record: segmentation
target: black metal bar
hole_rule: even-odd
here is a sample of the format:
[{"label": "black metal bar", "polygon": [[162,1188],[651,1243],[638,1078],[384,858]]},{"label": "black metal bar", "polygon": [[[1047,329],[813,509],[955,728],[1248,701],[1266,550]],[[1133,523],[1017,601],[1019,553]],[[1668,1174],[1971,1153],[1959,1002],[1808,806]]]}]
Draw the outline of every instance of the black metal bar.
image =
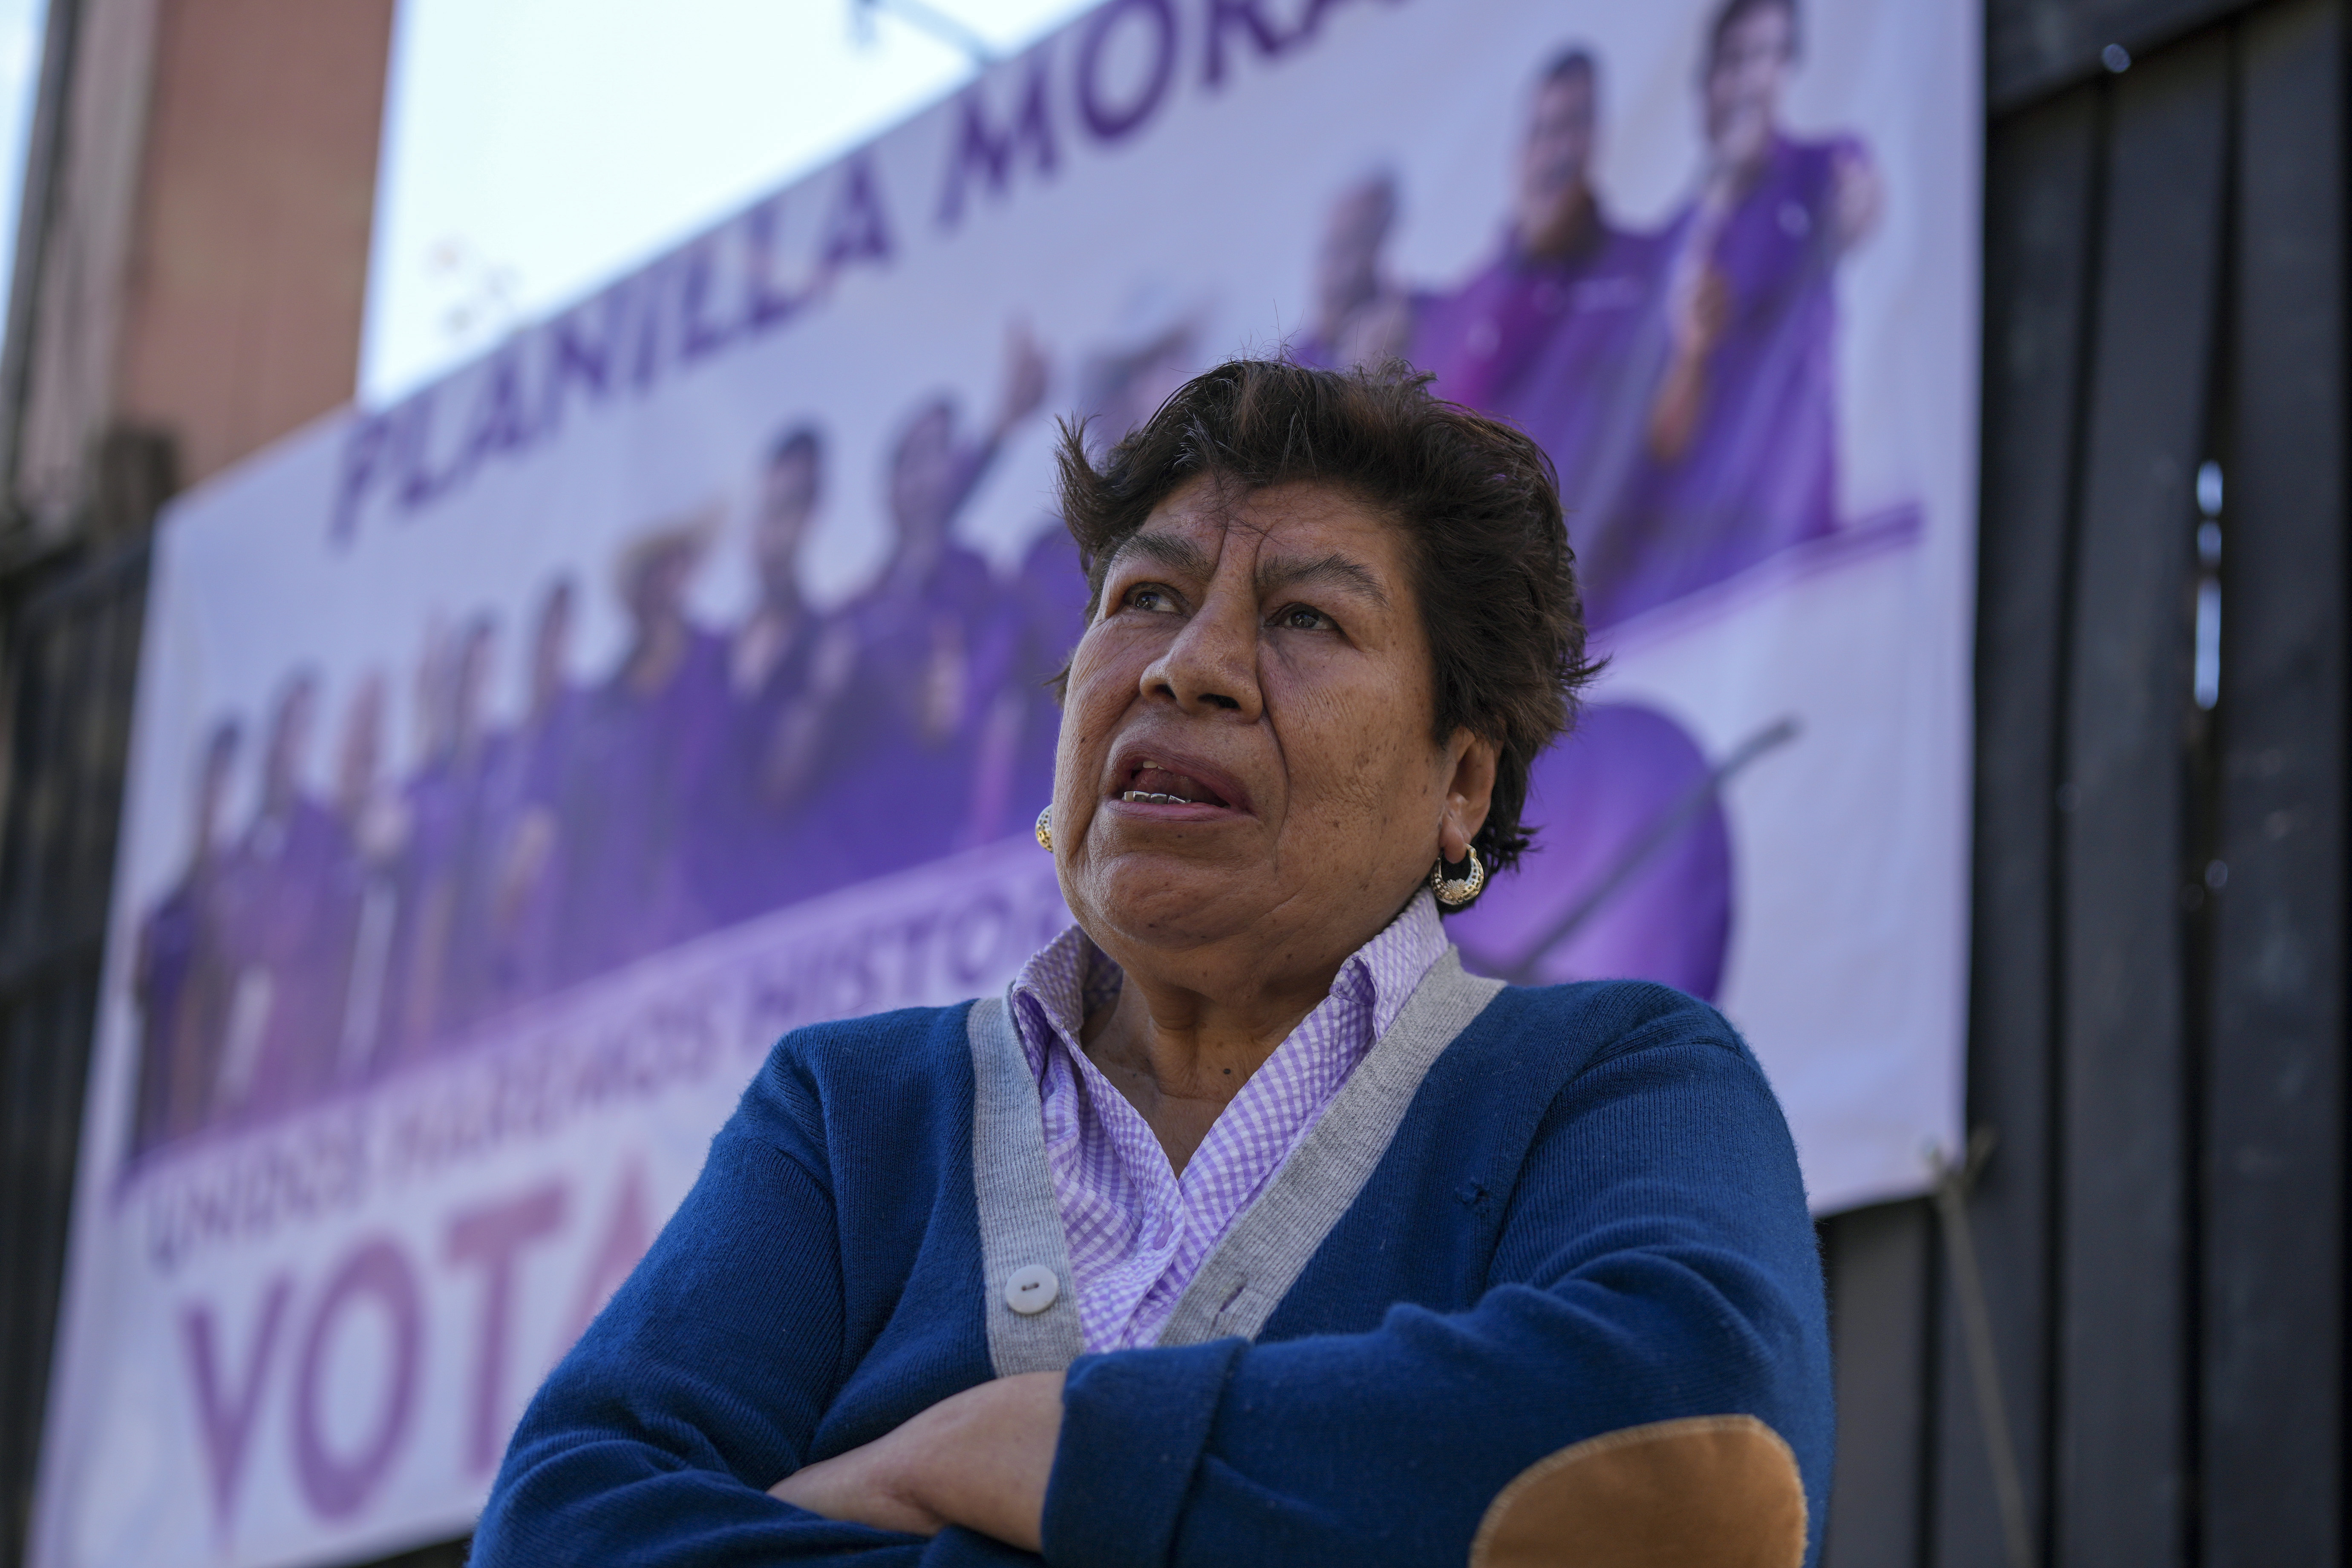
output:
[{"label": "black metal bar", "polygon": [[[1971,1024],[1967,1092],[1971,1121],[1998,1130],[2000,1150],[1969,1193],[1969,1217],[1980,1249],[1986,1304],[2030,1528],[2037,1543],[2043,1535],[2049,1374],[2050,1291],[2055,823],[2070,515],[2083,415],[2084,362],[2095,241],[2101,122],[2098,89],[2084,87],[1997,124],[1989,142],[1987,168],[1983,454],[1979,538]],[[1991,1568],[2005,1559],[1996,1485],[1959,1336],[1947,1333],[1937,1370],[1933,1562],[1957,1568]]]},{"label": "black metal bar", "polygon": [[2345,27],[2338,0],[2294,0],[2249,14],[2241,26],[2231,386],[2234,406],[2221,515],[2223,602],[2216,854],[2226,872],[2212,906],[2211,1050],[2200,1096],[2207,1142],[2201,1441],[2203,1561],[2212,1568],[2339,1561],[2343,1547],[2345,1251],[2344,1206],[2347,847],[2347,517]]},{"label": "black metal bar", "polygon": [[92,564],[56,561],[9,617],[3,662],[9,680],[5,832],[0,832],[0,1568],[23,1560],[62,1280],[143,611],[146,551],[137,545]]},{"label": "black metal bar", "polygon": [[2186,1549],[2189,1437],[2186,1426],[2187,1207],[2184,980],[2178,867],[2187,813],[2184,716],[2189,707],[2188,549],[2194,516],[2189,490],[2205,435],[2223,208],[2229,53],[2225,37],[2208,35],[2137,65],[2114,86],[2071,646],[2063,831],[2061,1249],[2055,1559],[2065,1565],[2177,1563]]}]

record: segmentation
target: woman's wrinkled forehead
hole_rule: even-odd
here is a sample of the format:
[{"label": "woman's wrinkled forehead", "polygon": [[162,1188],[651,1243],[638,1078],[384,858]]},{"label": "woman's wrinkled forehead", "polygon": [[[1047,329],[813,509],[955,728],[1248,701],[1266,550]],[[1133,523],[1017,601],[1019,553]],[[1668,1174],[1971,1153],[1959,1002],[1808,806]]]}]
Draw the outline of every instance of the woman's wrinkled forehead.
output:
[{"label": "woman's wrinkled forehead", "polygon": [[1207,582],[1221,569],[1245,563],[1261,597],[1285,587],[1314,582],[1388,608],[1409,596],[1404,534],[1392,520],[1339,488],[1300,481],[1252,491],[1206,477],[1190,482],[1162,502],[1141,527],[1116,546],[1104,564],[1105,578],[1140,559],[1196,582]]}]

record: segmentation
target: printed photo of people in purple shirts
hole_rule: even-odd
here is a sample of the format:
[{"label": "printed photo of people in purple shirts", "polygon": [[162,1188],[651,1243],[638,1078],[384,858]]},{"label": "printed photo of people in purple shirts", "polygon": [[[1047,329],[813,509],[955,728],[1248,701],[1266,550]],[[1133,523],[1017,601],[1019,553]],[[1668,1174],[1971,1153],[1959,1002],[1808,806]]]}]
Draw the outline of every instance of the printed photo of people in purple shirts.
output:
[{"label": "printed photo of people in purple shirts", "polygon": [[1850,136],[1801,142],[1781,125],[1781,104],[1799,54],[1798,14],[1793,0],[1727,0],[1712,29],[1700,95],[1707,159],[1696,194],[1663,234],[1661,300],[1668,348],[1650,400],[1643,465],[1621,508],[1588,543],[1597,624],[1612,624],[1721,581],[1783,550],[1827,536],[1838,528],[1834,279],[1839,264],[1874,230],[1884,201],[1880,180],[1864,149]]},{"label": "printed photo of people in purple shirts", "polygon": [[[1000,574],[958,535],[959,522],[1012,435],[1040,414],[1052,373],[1026,327],[1012,324],[996,402],[977,420],[948,392],[914,399],[897,423],[875,488],[889,529],[886,561],[863,592],[824,609],[803,597],[801,554],[842,479],[822,422],[787,422],[759,450],[744,548],[751,604],[732,626],[702,625],[690,589],[720,545],[717,510],[655,521],[620,550],[605,581],[555,574],[511,631],[487,611],[428,628],[406,688],[374,671],[344,696],[325,799],[309,791],[321,689],[307,670],[285,679],[259,722],[222,715],[194,769],[184,865],[138,927],[131,982],[142,1040],[134,1154],[215,1128],[246,1125],[459,1047],[515,1009],[714,930],[1024,831],[1050,792],[1057,715],[1050,682],[1081,630],[1086,594],[1074,546],[1048,516],[1013,570]],[[1558,468],[1592,626],[1601,633],[1837,529],[1834,276],[1875,223],[1882,193],[1866,153],[1853,138],[1800,139],[1781,121],[1801,40],[1794,0],[1724,0],[1706,27],[1696,99],[1706,150],[1689,195],[1655,231],[1624,223],[1593,174],[1607,116],[1605,64],[1592,49],[1567,46],[1532,72],[1512,153],[1510,208],[1489,257],[1448,286],[1410,285],[1385,260],[1404,205],[1394,171],[1373,166],[1338,194],[1313,259],[1297,358],[1332,366],[1409,358],[1445,395],[1515,422],[1543,444]],[[1533,771],[1538,847],[1454,927],[1475,967],[1528,981],[1626,973],[1715,994],[1733,928],[1735,848],[1719,795],[1727,766],[1655,707],[1601,702]],[[1076,358],[1068,397],[1097,456],[1199,366],[1202,307],[1147,286],[1118,331]],[[582,595],[608,590],[626,632],[614,666],[584,680],[572,668]],[[414,759],[387,766],[394,693],[405,689]],[[503,662],[520,677],[516,716],[494,725],[489,695]]]},{"label": "printed photo of people in purple shirts", "polygon": [[1315,265],[1308,327],[1293,350],[1308,363],[1346,364],[1401,356],[1430,374],[1440,395],[1511,421],[1543,444],[1558,468],[1591,626],[1598,631],[1677,600],[1837,528],[1834,277],[1841,263],[1875,227],[1884,193],[1866,150],[1852,136],[1804,141],[1785,129],[1782,107],[1801,45],[1796,0],[1724,0],[1706,26],[1696,96],[1704,156],[1687,197],[1654,233],[1617,217],[1593,174],[1606,119],[1605,66],[1591,48],[1567,46],[1535,72],[1512,158],[1512,205],[1491,258],[1455,285],[1418,288],[1394,279],[1383,259],[1401,201],[1392,174],[1379,172],[1343,190],[1329,207]]},{"label": "printed photo of people in purple shirts", "polygon": [[[1724,0],[1707,22],[1696,88],[1703,158],[1687,196],[1655,231],[1622,222],[1594,177],[1608,104],[1603,61],[1588,47],[1563,47],[1533,75],[1512,157],[1510,210],[1490,258],[1453,286],[1418,288],[1397,279],[1384,259],[1402,203],[1394,174],[1380,170],[1342,189],[1331,205],[1315,260],[1307,329],[1293,351],[1308,363],[1338,366],[1402,357],[1432,375],[1438,394],[1514,423],[1543,445],[1557,468],[1591,627],[1601,634],[1839,530],[1834,355],[1837,268],[1875,226],[1884,195],[1866,150],[1852,136],[1803,140],[1785,128],[1782,105],[1801,53],[1796,0]],[[1517,877],[1505,879],[1454,927],[1475,967],[1525,981],[1619,974],[1660,979],[1710,998],[1719,985],[1731,928],[1734,859],[1717,769],[1673,719],[1651,708],[1600,704],[1588,710],[1576,735],[1537,763],[1531,792],[1546,831]]]},{"label": "printed photo of people in purple shirts", "polygon": [[[256,752],[244,721],[225,716],[208,732],[193,782],[185,865],[140,923],[131,977],[142,1047],[131,1146],[135,1158],[208,1130],[247,1126],[465,1046],[513,1010],[690,939],[850,884],[1025,832],[1049,791],[1058,717],[1049,682],[1080,632],[1086,590],[1073,546],[1052,521],[1010,574],[1000,574],[954,533],[959,518],[1009,436],[1042,407],[1050,367],[1025,327],[1008,333],[1002,394],[985,426],[971,431],[952,396],[924,396],[903,417],[877,486],[892,529],[887,560],[867,589],[828,611],[803,597],[801,555],[837,480],[822,424],[790,423],[759,452],[744,546],[751,605],[730,626],[698,623],[689,591],[719,542],[716,510],[659,521],[632,537],[611,564],[610,591],[626,632],[614,667],[584,681],[572,669],[581,583],[562,573],[541,586],[517,647],[488,611],[426,628],[407,688],[415,757],[404,771],[385,766],[394,685],[381,670],[357,679],[345,700],[323,799],[306,784],[320,717],[320,681],[299,670],[277,689]],[[1134,352],[1091,357],[1082,376],[1093,413],[1124,431],[1189,373],[1190,330]],[[494,726],[489,700],[502,658],[515,664],[520,711]],[[252,773],[250,821],[229,822],[243,768]]]}]

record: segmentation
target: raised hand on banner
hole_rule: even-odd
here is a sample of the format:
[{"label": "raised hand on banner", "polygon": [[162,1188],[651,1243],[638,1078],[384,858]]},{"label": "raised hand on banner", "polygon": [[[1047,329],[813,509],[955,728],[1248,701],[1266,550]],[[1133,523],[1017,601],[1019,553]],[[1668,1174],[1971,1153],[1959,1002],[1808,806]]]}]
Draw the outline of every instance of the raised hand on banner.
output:
[{"label": "raised hand on banner", "polygon": [[1678,267],[1668,286],[1665,310],[1671,353],[1652,405],[1648,438],[1652,454],[1661,461],[1679,461],[1694,438],[1706,400],[1706,361],[1730,322],[1734,302],[1727,279],[1711,261],[1692,257],[1690,265]]},{"label": "raised hand on banner", "polygon": [[1006,344],[1006,373],[1000,411],[990,438],[1001,442],[1012,429],[1034,413],[1044,401],[1050,377],[1050,363],[1026,321],[1016,318],[1008,327]]},{"label": "raised hand on banner", "polygon": [[1669,336],[1675,356],[1697,361],[1711,353],[1728,324],[1733,304],[1729,284],[1721,270],[1709,262],[1696,266],[1670,290],[1667,304]]},{"label": "raised hand on banner", "polygon": [[1834,247],[1841,255],[1859,245],[1874,230],[1884,210],[1885,192],[1883,181],[1867,153],[1857,144],[1841,145],[1833,155],[1830,206]]}]

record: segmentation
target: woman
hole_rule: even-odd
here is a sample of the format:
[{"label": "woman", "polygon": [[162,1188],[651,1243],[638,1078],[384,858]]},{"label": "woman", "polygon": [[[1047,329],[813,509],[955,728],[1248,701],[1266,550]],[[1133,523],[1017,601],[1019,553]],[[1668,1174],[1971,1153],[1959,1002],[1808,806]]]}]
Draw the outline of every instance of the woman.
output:
[{"label": "woman", "polygon": [[1437,922],[1519,856],[1528,761],[1563,729],[1585,666],[1573,576],[1549,465],[1527,439],[1394,376],[1237,361],[1189,383],[1097,468],[1072,431],[1062,453],[1064,507],[1090,573],[1088,626],[1066,669],[1054,802],[1040,825],[1077,925],[1034,958],[1005,997],[805,1028],[778,1045],[676,1218],[526,1414],[476,1537],[477,1564],[789,1563],[1332,1563],[1718,1562],[1795,1566],[1818,1537],[1832,1432],[1824,1315],[1813,1238],[1786,1127],[1755,1060],[1715,1012],[1662,986],[1624,983],[1514,989],[1465,976]]}]

